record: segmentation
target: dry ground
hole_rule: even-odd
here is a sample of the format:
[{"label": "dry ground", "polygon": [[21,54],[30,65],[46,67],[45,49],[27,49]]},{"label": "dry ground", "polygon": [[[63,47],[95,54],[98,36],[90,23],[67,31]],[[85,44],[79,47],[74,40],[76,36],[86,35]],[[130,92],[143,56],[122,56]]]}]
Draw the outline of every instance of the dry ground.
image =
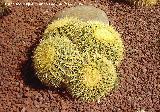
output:
[{"label": "dry ground", "polygon": [[[144,110],[147,112],[160,112],[160,4],[150,8],[140,8],[133,7],[125,3],[108,1],[104,2],[100,0],[96,2],[89,0],[84,1],[76,0],[77,1],[71,0],[65,1],[63,0],[56,2],[52,0],[13,0],[13,3],[20,2],[18,3],[31,2],[38,3],[42,2],[53,3],[58,3],[54,5],[32,5],[34,6],[19,5],[21,6],[11,5],[12,12],[8,15],[0,19],[0,112],[46,112],[116,112],[134,112],[138,110]],[[42,36],[42,34],[46,26],[50,21],[56,12],[66,7],[76,6],[78,3],[87,4],[91,4],[104,10],[110,19],[110,24],[114,25],[121,35],[124,41],[126,55],[119,70],[120,74],[120,82],[119,87],[98,104],[99,103],[84,103],[70,98],[63,90],[58,90],[48,89],[42,85],[34,76],[34,73],[32,69],[30,59],[32,50],[38,41]]]}]

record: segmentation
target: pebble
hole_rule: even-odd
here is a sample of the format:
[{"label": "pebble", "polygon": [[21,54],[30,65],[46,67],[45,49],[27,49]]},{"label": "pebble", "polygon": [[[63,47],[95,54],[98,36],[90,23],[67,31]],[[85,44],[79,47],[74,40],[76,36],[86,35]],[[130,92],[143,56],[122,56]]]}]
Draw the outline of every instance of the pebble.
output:
[{"label": "pebble", "polygon": [[88,6],[84,5],[82,6],[78,6],[69,8],[65,8],[65,9],[57,13],[54,17],[54,19],[62,18],[67,17],[78,17],[78,18],[83,20],[84,21],[88,21],[92,20],[91,21],[93,20],[102,22],[108,25],[109,25],[109,21],[107,16],[105,12],[102,10],[93,6]]},{"label": "pebble", "polygon": [[24,106],[21,111],[22,112],[26,112],[26,108]]}]

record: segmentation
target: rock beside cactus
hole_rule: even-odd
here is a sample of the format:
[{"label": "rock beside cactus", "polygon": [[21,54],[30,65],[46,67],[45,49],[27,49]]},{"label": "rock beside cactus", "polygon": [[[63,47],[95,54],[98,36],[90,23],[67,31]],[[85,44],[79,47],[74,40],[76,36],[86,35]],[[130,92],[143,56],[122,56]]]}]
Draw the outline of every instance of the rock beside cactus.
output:
[{"label": "rock beside cactus", "polygon": [[103,10],[96,8],[92,6],[88,6],[82,5],[83,6],[79,6],[68,8],[66,8],[59,12],[54,16],[54,20],[57,20],[59,18],[70,17],[74,17],[75,19],[75,17],[82,20],[86,22],[87,21],[93,20],[98,21],[100,21],[106,24],[107,25],[109,25],[109,21],[107,16],[105,12]]}]

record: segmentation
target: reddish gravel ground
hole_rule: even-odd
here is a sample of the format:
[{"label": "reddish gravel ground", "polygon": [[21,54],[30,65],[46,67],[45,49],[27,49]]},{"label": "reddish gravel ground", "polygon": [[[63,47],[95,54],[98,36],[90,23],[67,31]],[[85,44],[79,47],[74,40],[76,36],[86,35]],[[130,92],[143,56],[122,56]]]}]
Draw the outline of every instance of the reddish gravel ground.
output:
[{"label": "reddish gravel ground", "polygon": [[[63,0],[62,0],[53,6],[41,5],[35,5],[32,6],[20,5],[21,6],[11,5],[12,12],[8,15],[0,19],[0,112],[134,112],[144,110],[147,112],[160,112],[160,4],[157,5],[151,8],[140,8],[133,7],[125,3],[108,1],[104,2],[101,0],[97,2],[89,0],[88,1],[70,0],[65,2],[73,5],[64,4]],[[120,74],[120,83],[117,89],[114,91],[99,103],[94,102],[92,103],[86,103],[72,99],[62,90],[57,90],[49,89],[44,86],[34,77],[34,73],[32,69],[30,59],[32,54],[31,51],[42,36],[42,34],[46,26],[50,21],[56,12],[66,7],[76,6],[78,3],[87,4],[91,4],[104,10],[108,16],[112,25],[121,33],[123,38],[126,52],[125,58],[119,70]],[[18,3],[31,2],[38,3],[42,2],[53,3],[57,3],[52,0],[13,0],[13,3],[20,2]],[[62,6],[57,4],[62,3]]]}]

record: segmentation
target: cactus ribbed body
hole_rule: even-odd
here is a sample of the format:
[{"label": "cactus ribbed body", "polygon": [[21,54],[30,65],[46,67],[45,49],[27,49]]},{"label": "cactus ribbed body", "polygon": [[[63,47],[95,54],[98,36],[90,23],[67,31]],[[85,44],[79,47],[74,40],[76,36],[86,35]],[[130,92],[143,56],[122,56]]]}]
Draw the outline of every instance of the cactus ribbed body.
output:
[{"label": "cactus ribbed body", "polygon": [[109,93],[114,87],[116,83],[117,79],[117,74],[115,69],[114,66],[111,61],[107,60],[104,61],[100,59],[101,60],[94,61],[96,62],[91,62],[83,66],[83,68],[78,70],[77,74],[71,75],[73,77],[70,77],[70,81],[67,86],[69,88],[67,88],[69,92],[70,93],[75,97],[80,99],[82,100],[89,101],[100,100],[101,97],[103,97]]},{"label": "cactus ribbed body", "polygon": [[108,60],[112,60],[112,61],[117,67],[121,61],[123,57],[123,53],[124,47],[119,33],[111,26],[106,25],[100,22],[94,21],[87,22],[83,22],[80,20],[76,18],[64,18],[66,19],[61,19],[56,21],[49,25],[47,29],[45,31],[44,35],[47,35],[51,32],[53,36],[58,34],[59,35],[64,35],[68,37],[73,43],[77,45],[79,50],[82,52],[92,52],[89,54],[93,54],[96,52],[106,57]]},{"label": "cactus ribbed body", "polygon": [[45,84],[49,86],[57,87],[61,87],[63,83],[69,93],[75,97],[85,100],[89,101],[98,100],[102,97],[109,93],[114,87],[116,83],[117,79],[116,66],[118,66],[121,61],[123,57],[123,51],[124,47],[122,41],[118,32],[114,30],[112,26],[109,26],[97,21],[89,21],[85,22],[80,20],[76,18],[69,18],[65,17],[67,18],[60,19],[53,22],[48,26],[44,33],[44,36],[34,52],[33,60],[35,68],[37,72],[37,77]]},{"label": "cactus ribbed body", "polygon": [[124,48],[123,43],[120,37],[120,34],[111,26],[106,25],[100,22],[95,22],[93,21],[92,23],[92,21],[88,23],[92,30],[89,32],[92,32],[92,34],[88,39],[87,37],[84,41],[89,47],[87,49],[89,48],[91,51],[94,56],[95,52],[97,52],[101,55],[105,57],[109,60],[110,60],[117,66],[118,66],[123,58],[123,56]]},{"label": "cactus ribbed body", "polygon": [[78,50],[77,52],[75,45],[70,42],[70,40],[64,37],[58,38],[60,37],[54,37],[54,39],[50,37],[48,39],[44,40],[41,41],[34,52],[34,58],[33,56],[35,69],[37,71],[37,75],[40,80],[45,84],[50,86],[59,87],[63,80],[65,76],[65,74],[73,73],[75,69],[79,69],[77,68],[81,66],[82,61],[80,55]]}]

